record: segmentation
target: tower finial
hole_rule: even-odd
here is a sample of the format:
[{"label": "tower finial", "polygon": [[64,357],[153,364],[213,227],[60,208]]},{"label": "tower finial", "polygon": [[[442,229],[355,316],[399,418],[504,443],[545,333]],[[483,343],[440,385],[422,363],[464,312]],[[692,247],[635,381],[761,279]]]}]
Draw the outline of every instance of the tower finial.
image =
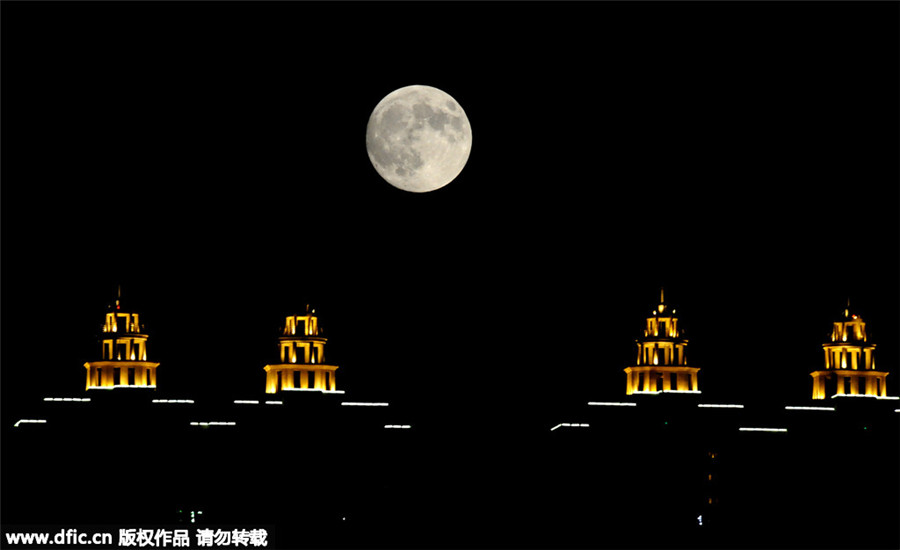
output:
[{"label": "tower finial", "polygon": [[847,298],[847,306],[845,310],[845,317],[849,317],[850,299],[849,295]]},{"label": "tower finial", "polygon": [[660,303],[664,303],[664,291],[663,287],[661,287],[660,292]]}]

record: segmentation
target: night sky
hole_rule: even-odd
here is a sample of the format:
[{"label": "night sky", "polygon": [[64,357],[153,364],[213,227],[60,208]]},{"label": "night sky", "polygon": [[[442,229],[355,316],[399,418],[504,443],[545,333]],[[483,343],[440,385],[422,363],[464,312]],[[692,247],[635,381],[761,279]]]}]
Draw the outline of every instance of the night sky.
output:
[{"label": "night sky", "polygon": [[[362,398],[406,402],[420,415],[466,414],[539,419],[559,404],[624,396],[625,368],[661,287],[682,321],[705,399],[726,402],[799,402],[809,399],[811,371],[823,365],[822,345],[849,297],[877,346],[876,365],[889,372],[888,394],[898,395],[900,243],[898,221],[898,3],[281,3],[28,3],[2,2],[2,398],[5,422],[24,404],[46,395],[81,395],[85,361],[99,358],[97,339],[105,310],[122,284],[125,304],[139,311],[150,335],[148,359],[159,362],[159,393],[186,397],[254,395],[264,390],[263,365],[276,359],[278,329],[286,316],[313,305],[328,338],[327,359],[340,365],[338,387]],[[441,88],[465,109],[474,132],[470,162],[452,184],[432,193],[414,195],[393,188],[378,176],[365,153],[365,128],[372,109],[389,92],[414,83]]]}]

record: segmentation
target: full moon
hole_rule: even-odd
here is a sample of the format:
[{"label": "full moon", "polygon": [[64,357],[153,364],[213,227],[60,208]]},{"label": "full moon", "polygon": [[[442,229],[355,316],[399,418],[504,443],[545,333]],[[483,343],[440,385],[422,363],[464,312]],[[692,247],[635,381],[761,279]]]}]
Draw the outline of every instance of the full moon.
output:
[{"label": "full moon", "polygon": [[388,183],[400,189],[411,192],[427,192],[441,188],[456,178],[464,167],[470,154],[472,139],[471,128],[467,117],[461,106],[448,94],[436,88],[422,85],[412,85],[395,90],[382,99],[373,110],[367,125],[366,144],[368,155],[375,169]]}]

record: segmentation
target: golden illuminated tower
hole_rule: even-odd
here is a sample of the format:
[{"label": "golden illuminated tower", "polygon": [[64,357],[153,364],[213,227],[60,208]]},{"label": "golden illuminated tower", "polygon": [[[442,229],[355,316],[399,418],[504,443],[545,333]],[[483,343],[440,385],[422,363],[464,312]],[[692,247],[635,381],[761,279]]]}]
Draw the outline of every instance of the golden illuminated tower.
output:
[{"label": "golden illuminated tower", "polygon": [[[274,393],[281,391],[337,391],[335,373],[337,366],[325,364],[324,350],[327,339],[322,335],[314,308],[311,312],[308,305],[305,314],[286,317],[283,335],[279,337],[279,348],[281,363],[263,367],[267,374],[266,381],[266,393]],[[313,376],[312,385],[309,376],[311,372]]]},{"label": "golden illuminated tower", "polygon": [[682,337],[683,331],[678,328],[678,319],[675,315],[675,310],[670,310],[664,302],[664,295],[661,288],[659,304],[646,321],[643,337],[636,340],[637,348],[637,360],[635,365],[624,369],[627,376],[626,394],[646,393],[655,394],[659,392],[676,393],[699,393],[697,376],[700,369],[687,366],[686,351],[688,340]]},{"label": "golden illuminated tower", "polygon": [[148,336],[144,332],[137,313],[123,311],[121,303],[121,286],[119,289],[115,303],[106,314],[100,340],[102,360],[85,363],[86,373],[86,389],[143,388],[156,388],[156,370],[159,364],[147,361],[147,345]]},{"label": "golden illuminated tower", "polygon": [[849,300],[840,320],[834,322],[830,340],[823,345],[825,356],[825,369],[811,372],[813,380],[812,399],[819,399],[837,396],[855,396],[886,397],[885,383],[888,372],[875,370],[875,361],[874,357],[875,345],[867,342],[865,323],[859,315],[851,313]]}]

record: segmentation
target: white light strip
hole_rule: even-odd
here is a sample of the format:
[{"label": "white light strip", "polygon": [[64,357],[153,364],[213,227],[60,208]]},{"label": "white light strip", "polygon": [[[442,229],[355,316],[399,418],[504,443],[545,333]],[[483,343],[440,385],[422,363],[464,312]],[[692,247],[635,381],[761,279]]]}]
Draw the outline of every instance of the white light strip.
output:
[{"label": "white light strip", "polygon": [[827,411],[835,411],[835,407],[821,407],[799,406],[785,406],[785,410],[804,410]]},{"label": "white light strip", "polygon": [[900,396],[877,396],[862,394],[836,394],[831,396],[831,398],[842,397],[867,398],[874,398],[880,400],[900,400]]},{"label": "white light strip", "polygon": [[343,394],[346,392],[343,390],[325,390],[313,388],[281,388],[280,392],[281,391],[289,391],[312,392],[319,392],[325,394]]},{"label": "white light strip", "polygon": [[386,429],[410,429],[412,425],[389,425],[391,424],[383,426]]},{"label": "white light strip", "polygon": [[557,425],[550,429],[550,431],[553,431],[561,427],[589,427],[589,424],[585,423],[561,423]]},{"label": "white light strip", "polygon": [[786,428],[750,428],[740,427],[738,431],[751,432],[764,432],[785,433],[788,431]]},{"label": "white light strip", "polygon": [[895,411],[893,412],[900,413],[900,409],[895,409]]},{"label": "white light strip", "polygon": [[587,404],[590,406],[636,406],[636,403],[618,402],[588,402]]},{"label": "white light strip", "polygon": [[389,403],[385,402],[341,402],[341,406],[382,406],[384,407],[389,406]]},{"label": "white light strip", "polygon": [[209,422],[190,422],[190,426],[198,426],[202,427],[213,426],[235,426],[237,422],[229,421],[225,422],[221,421],[211,421]]},{"label": "white light strip", "polygon": [[46,402],[89,402],[92,400],[89,398],[71,398],[45,397],[43,400]]},{"label": "white light strip", "polygon": [[699,390],[673,390],[651,391],[638,390],[633,392],[633,394],[652,395],[656,395],[661,393],[684,394],[699,394],[703,393]]},{"label": "white light strip", "polygon": [[154,385],[115,385],[111,386],[89,386],[88,389],[103,389],[107,390],[121,388],[133,388],[146,389],[150,388],[154,389],[158,386]]},{"label": "white light strip", "polygon": [[13,427],[17,427],[21,424],[45,424],[48,422],[44,419],[21,419],[15,423]]},{"label": "white light strip", "polygon": [[265,404],[268,405],[283,405],[283,402],[281,401],[265,401]]},{"label": "white light strip", "polygon": [[249,404],[258,405],[260,401],[256,400],[234,400],[233,403],[236,404]]},{"label": "white light strip", "polygon": [[698,408],[727,408],[742,409],[745,407],[741,404],[698,404]]},{"label": "white light strip", "polygon": [[188,399],[153,399],[151,403],[160,403],[181,404],[194,404],[194,400]]}]

